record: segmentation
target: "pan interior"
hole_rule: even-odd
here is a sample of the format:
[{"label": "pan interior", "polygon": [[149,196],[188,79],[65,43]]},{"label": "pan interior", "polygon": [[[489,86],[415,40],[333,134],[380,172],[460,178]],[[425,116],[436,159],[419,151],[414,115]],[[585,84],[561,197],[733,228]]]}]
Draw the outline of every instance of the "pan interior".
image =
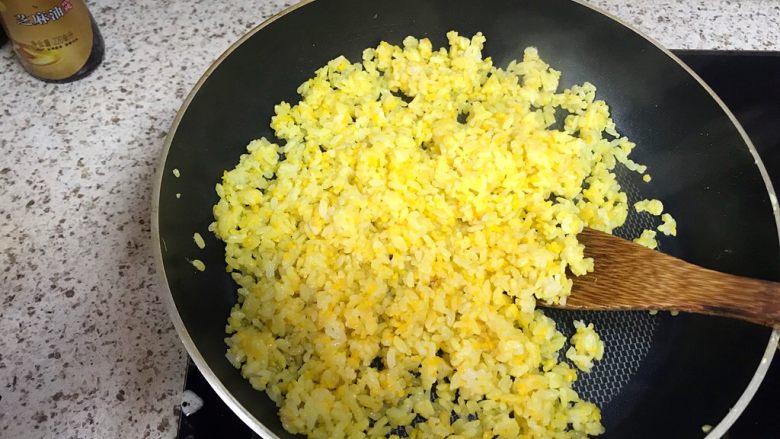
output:
[{"label": "pan interior", "polygon": [[[252,427],[261,432],[260,424],[279,437],[293,437],[282,429],[273,403],[263,394],[252,389],[225,359],[224,322],[235,299],[235,285],[224,270],[223,245],[206,231],[217,196],[213,188],[224,170],[233,168],[249,140],[273,134],[268,126],[275,103],[297,101],[295,88],[329,60],[341,54],[356,62],[362,50],[384,40],[397,44],[407,35],[431,38],[436,47],[444,44],[446,31],[455,30],[466,36],[481,30],[488,38],[485,51],[500,67],[521,56],[524,47],[536,45],[543,59],[562,72],[562,87],[588,80],[598,86],[598,96],[610,105],[618,129],[638,144],[633,159],[648,165],[654,181],[650,184],[633,181],[630,175],[619,176],[631,199],[660,198],[678,221],[678,238],[662,240],[663,251],[703,266],[737,274],[775,280],[780,278],[774,263],[778,249],[775,223],[765,184],[739,132],[715,101],[683,68],[648,41],[610,19],[576,3],[562,0],[491,0],[483,3],[460,0],[385,0],[362,2],[355,0],[332,0],[312,2],[269,24],[234,49],[204,81],[174,127],[162,174],[158,215],[162,261],[174,304],[189,337],[210,370],[205,373],[220,381],[234,398],[253,418]],[[601,407],[608,437],[700,437],[702,424],[717,424],[735,403],[756,371],[771,331],[740,322],[698,316],[638,313],[581,313],[549,311],[565,333],[577,317],[594,323],[607,344],[605,359],[589,374],[581,374],[578,390]],[[630,238],[647,225],[648,218],[634,215],[620,233]],[[197,258],[205,262],[207,270],[197,274],[187,260]],[[200,251],[191,240],[195,231],[206,238],[206,248]],[[172,174],[174,168],[180,171],[179,179]]]}]

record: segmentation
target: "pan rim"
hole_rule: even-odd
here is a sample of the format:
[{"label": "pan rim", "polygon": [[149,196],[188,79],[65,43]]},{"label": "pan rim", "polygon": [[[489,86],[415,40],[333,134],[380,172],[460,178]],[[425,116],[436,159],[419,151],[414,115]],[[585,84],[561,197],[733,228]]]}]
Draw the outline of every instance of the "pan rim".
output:
[{"label": "pan rim", "polygon": [[[205,82],[221,63],[248,39],[278,19],[317,0],[303,0],[286,7],[253,28],[228,47],[217,59],[212,62],[190,91],[173,119],[158,160],[153,183],[151,214],[152,236],[155,266],[158,278],[163,284],[159,294],[167,309],[176,331],[186,350],[198,369],[223,402],[247,425],[256,433],[266,439],[279,439],[278,435],[271,431],[242,405],[224,385],[209,366],[192,339],[179,313],[168,282],[163,261],[159,221],[160,194],[165,166],[170,148],[179,125],[191,102]],[[656,40],[634,26],[598,7],[588,4],[583,0],[569,0],[613,20],[646,40],[678,64],[707,92],[726,115],[737,130],[751,154],[764,182],[770,201],[775,221],[778,243],[780,243],[780,209],[775,191],[762,160],[751,140],[740,123],[720,98],[701,77],[679,58]],[[770,334],[767,346],[754,374],[745,389],[732,408],[706,436],[705,439],[717,439],[724,435],[739,417],[755,395],[767,372],[780,340],[780,329],[774,328]]]}]

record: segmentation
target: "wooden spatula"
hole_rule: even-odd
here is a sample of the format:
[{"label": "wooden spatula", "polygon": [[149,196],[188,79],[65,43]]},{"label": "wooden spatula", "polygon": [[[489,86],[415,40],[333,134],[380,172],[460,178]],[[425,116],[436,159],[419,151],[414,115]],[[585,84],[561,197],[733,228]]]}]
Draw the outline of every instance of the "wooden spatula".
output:
[{"label": "wooden spatula", "polygon": [[676,258],[609,234],[586,228],[579,236],[580,242],[585,244],[585,255],[594,258],[595,271],[584,276],[575,277],[571,296],[561,308],[592,310],[663,310],[688,312],[736,318],[763,325],[780,327],[780,283],[737,276],[706,269]]}]

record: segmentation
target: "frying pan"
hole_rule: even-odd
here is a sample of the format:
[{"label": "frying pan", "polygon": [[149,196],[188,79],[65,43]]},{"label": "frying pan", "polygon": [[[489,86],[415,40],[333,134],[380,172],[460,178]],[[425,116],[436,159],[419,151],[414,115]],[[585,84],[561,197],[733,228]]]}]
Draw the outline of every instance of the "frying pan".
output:
[{"label": "frying pan", "polygon": [[[236,297],[236,287],[224,269],[223,245],[206,231],[212,219],[211,208],[217,200],[214,188],[224,170],[233,168],[250,139],[274,136],[268,125],[276,102],[296,102],[296,88],[329,60],[341,54],[358,61],[362,50],[383,40],[398,44],[407,35],[430,38],[436,47],[444,45],[446,32],[453,29],[468,37],[481,30],[488,37],[484,52],[500,67],[521,56],[523,48],[535,45],[544,59],[562,73],[562,88],[588,80],[598,86],[599,97],[609,104],[618,128],[638,145],[632,157],[649,166],[654,182],[640,186],[628,172],[618,176],[631,201],[647,197],[659,197],[678,220],[678,238],[661,241],[661,250],[702,266],[745,276],[780,280],[777,263],[778,247],[777,202],[762,163],[742,128],[711,90],[678,59],[651,40],[613,18],[579,3],[566,0],[378,0],[323,0],[296,5],[251,31],[223,54],[202,77],[178,113],[162,153],[153,200],[153,229],[158,267],[166,286],[164,294],[177,330],[195,364],[225,402],[263,438],[292,438],[281,426],[275,405],[265,394],[254,390],[225,359],[224,324]],[[605,359],[589,374],[582,374],[575,389],[602,408],[605,438],[702,438],[702,424],[716,425],[708,437],[720,437],[741,413],[763,378],[777,343],[777,332],[737,321],[692,315],[650,315],[642,312],[578,313],[549,310],[563,332],[571,333],[571,321],[578,317],[595,323],[606,343]],[[636,215],[618,232],[628,238],[647,225]],[[192,233],[198,231],[207,239],[204,251],[193,246]],[[196,272],[187,260],[198,258],[206,263],[206,272]],[[171,172],[176,168],[182,173],[178,179]]]}]

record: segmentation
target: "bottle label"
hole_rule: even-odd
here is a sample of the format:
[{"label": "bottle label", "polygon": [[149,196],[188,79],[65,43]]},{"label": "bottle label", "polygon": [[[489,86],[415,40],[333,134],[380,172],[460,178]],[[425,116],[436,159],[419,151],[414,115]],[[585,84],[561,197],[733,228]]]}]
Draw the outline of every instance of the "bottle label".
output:
[{"label": "bottle label", "polygon": [[93,37],[90,14],[83,0],[25,1],[20,0],[0,0],[0,17],[15,51],[26,70],[38,77],[51,80],[65,79],[75,74],[84,66],[92,51]]}]

